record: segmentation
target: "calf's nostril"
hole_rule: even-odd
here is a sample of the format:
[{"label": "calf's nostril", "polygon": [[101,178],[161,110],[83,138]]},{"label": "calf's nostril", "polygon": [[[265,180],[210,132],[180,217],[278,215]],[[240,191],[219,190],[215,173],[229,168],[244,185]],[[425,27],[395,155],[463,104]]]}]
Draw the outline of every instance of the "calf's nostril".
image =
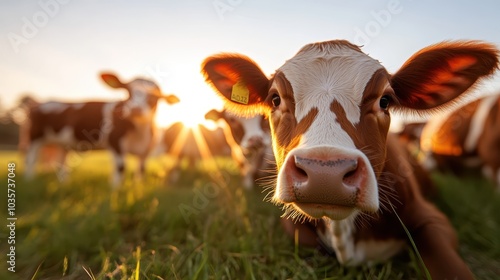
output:
[{"label": "calf's nostril", "polygon": [[344,180],[354,176],[356,172],[356,170],[351,170],[353,171],[350,171],[345,174],[343,178],[344,178]]},{"label": "calf's nostril", "polygon": [[359,160],[355,160],[350,168],[351,169],[347,171],[343,177],[342,181],[345,187],[355,188],[359,188],[362,184],[364,176],[364,165],[363,161]]},{"label": "calf's nostril", "polygon": [[300,177],[307,178],[307,174],[306,171],[301,168],[297,167],[296,168],[296,172]]},{"label": "calf's nostril", "polygon": [[343,179],[347,179],[351,178],[355,176],[358,170],[358,162],[357,160],[353,160],[349,162],[344,175],[343,178]]},{"label": "calf's nostril", "polygon": [[293,157],[292,160],[289,161],[289,168],[293,175],[293,177],[296,182],[303,182],[307,181],[308,175],[305,169],[301,167],[300,163],[298,162],[300,159],[301,158]]}]

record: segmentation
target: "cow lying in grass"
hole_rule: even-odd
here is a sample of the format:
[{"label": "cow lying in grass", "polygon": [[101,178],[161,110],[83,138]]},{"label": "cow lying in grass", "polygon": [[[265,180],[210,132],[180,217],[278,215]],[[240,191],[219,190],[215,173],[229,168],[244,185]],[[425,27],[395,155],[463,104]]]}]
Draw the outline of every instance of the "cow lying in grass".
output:
[{"label": "cow lying in grass", "polygon": [[[154,82],[143,79],[136,79],[128,83],[123,83],[113,74],[107,73],[100,75],[104,82],[113,88],[128,90],[128,96],[126,100],[114,102],[87,102],[79,103],[45,102],[29,108],[29,119],[24,130],[29,136],[23,138],[28,144],[26,159],[26,176],[30,179],[34,174],[34,169],[39,150],[46,145],[57,145],[64,150],[64,159],[68,150],[83,151],[94,149],[109,149],[113,155],[114,163],[114,175],[111,182],[115,186],[122,182],[125,165],[125,154],[135,154],[139,159],[139,173],[143,173],[145,166],[145,161],[154,143],[154,126],[153,122],[158,100],[162,98],[171,104],[178,102],[178,98],[174,95],[162,95],[160,89]],[[59,172],[63,176],[68,168],[62,160]]]},{"label": "cow lying in grass", "polygon": [[500,96],[494,95],[481,98],[465,105],[457,109],[443,119],[436,122],[430,122],[424,128],[423,133],[422,144],[423,152],[428,156],[427,161],[430,168],[434,167],[444,171],[451,171],[458,175],[462,174],[469,169],[481,169],[484,175],[496,183],[497,190],[500,191]]},{"label": "cow lying in grass", "polygon": [[284,206],[286,216],[301,222],[308,221],[316,227],[311,231],[308,223],[294,226],[304,242],[313,243],[317,235],[322,244],[335,252],[340,264],[357,265],[387,260],[402,251],[408,242],[408,237],[399,219],[406,226],[433,279],[472,279],[473,275],[457,252],[457,237],[448,219],[433,205],[424,199],[414,173],[405,171],[413,169],[406,157],[400,156],[406,152],[392,134],[388,134],[391,110],[407,113],[437,111],[456,101],[480,78],[492,74],[498,67],[498,50],[491,44],[473,41],[445,42],[425,48],[412,56],[396,73],[391,74],[376,60],[363,53],[360,48],[346,41],[338,40],[305,45],[293,58],[288,60],[268,79],[256,63],[243,55],[223,53],[209,57],[202,63],[202,73],[232,111],[241,114],[264,113],[269,119],[278,172],[276,184],[271,201]]}]

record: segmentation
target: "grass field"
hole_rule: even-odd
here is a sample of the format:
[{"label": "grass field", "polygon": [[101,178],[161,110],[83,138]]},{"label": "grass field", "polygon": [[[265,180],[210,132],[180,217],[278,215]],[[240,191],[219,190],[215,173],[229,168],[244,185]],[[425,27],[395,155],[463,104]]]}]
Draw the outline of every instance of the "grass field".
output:
[{"label": "grass field", "polygon": [[[7,270],[9,247],[6,240],[11,231],[4,225],[0,233],[0,279],[420,279],[424,277],[413,252],[387,263],[370,267],[344,268],[338,265],[334,257],[323,255],[311,248],[298,247],[282,231],[279,220],[281,209],[263,200],[265,195],[258,190],[245,192],[239,187],[237,171],[229,159],[217,159],[218,170],[213,162],[201,164],[194,170],[183,169],[178,182],[169,184],[165,177],[165,168],[172,166],[168,158],[152,160],[148,162],[146,179],[141,182],[135,181],[129,171],[125,185],[113,192],[108,183],[111,169],[110,158],[105,152],[86,153],[74,167],[68,181],[61,183],[54,173],[43,173],[33,181],[25,181],[22,177],[22,160],[16,152],[0,152],[0,178],[3,189],[0,193],[0,220],[7,225],[7,166],[9,162],[16,162],[15,249],[16,264],[14,273]],[[486,181],[471,177],[458,179],[450,176],[434,174],[434,179],[439,184],[440,195],[436,203],[450,218],[459,233],[461,254],[479,279],[500,279],[500,197]]]}]

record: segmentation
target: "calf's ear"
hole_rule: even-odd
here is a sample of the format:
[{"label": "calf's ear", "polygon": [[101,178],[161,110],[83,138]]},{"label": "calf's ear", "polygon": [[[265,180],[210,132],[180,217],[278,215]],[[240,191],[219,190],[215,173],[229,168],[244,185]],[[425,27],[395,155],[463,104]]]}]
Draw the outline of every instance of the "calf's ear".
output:
[{"label": "calf's ear", "polygon": [[257,65],[257,64],[247,57],[237,54],[233,54],[223,53],[206,58],[202,64],[201,71],[206,80],[223,99],[228,108],[233,108],[232,111],[241,112],[241,111],[248,112],[257,110],[263,103],[266,98],[269,85],[269,80]]},{"label": "calf's ear", "polygon": [[167,103],[171,105],[179,102],[180,100],[176,95],[170,94],[172,95],[163,95],[162,97]]},{"label": "calf's ear", "polygon": [[205,119],[214,121],[215,122],[222,118],[222,115],[223,113],[216,110],[217,109],[213,109],[211,110],[205,114]]},{"label": "calf's ear", "polygon": [[109,73],[102,73],[101,76],[102,80],[111,87],[114,88],[124,88],[125,86],[125,84],[121,82],[117,76],[113,74]]},{"label": "calf's ear", "polygon": [[394,90],[400,105],[404,108],[419,110],[424,110],[437,108],[459,97],[470,88],[481,78],[490,75],[498,68],[499,58],[499,51],[494,45],[477,41],[449,41],[430,46],[421,50],[412,56],[391,78],[391,85]]}]

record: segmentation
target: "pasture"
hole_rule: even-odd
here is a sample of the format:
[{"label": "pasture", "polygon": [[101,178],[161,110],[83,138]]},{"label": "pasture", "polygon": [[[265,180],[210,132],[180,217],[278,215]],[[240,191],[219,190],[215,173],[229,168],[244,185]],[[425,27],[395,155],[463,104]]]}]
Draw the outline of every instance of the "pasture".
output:
[{"label": "pasture", "polygon": [[[167,157],[150,159],[147,163],[146,178],[142,181],[136,181],[128,169],[124,186],[113,191],[110,186],[111,158],[108,153],[99,151],[83,154],[73,166],[68,180],[61,183],[53,172],[42,173],[31,182],[23,179],[23,165],[21,156],[15,152],[0,152],[0,178],[4,190],[0,192],[0,219],[7,225],[7,163],[16,162],[15,253],[16,259],[15,274],[7,270],[9,246],[6,241],[9,233],[4,225],[0,237],[0,279],[423,279],[425,274],[415,253],[411,250],[406,254],[387,263],[355,268],[342,268],[333,257],[312,248],[299,247],[285,235],[280,226],[280,208],[264,201],[266,194],[261,188],[245,192],[238,184],[238,170],[229,158],[217,158],[211,161],[199,162],[194,170],[182,165],[179,181],[173,183],[168,181],[166,170],[172,166],[173,159]],[[478,279],[498,279],[500,272],[500,197],[487,181],[471,176],[460,178],[433,173],[433,178],[440,190],[435,202],[449,217],[457,230],[460,240],[460,252]],[[137,162],[132,158],[126,158],[134,166]]]}]

